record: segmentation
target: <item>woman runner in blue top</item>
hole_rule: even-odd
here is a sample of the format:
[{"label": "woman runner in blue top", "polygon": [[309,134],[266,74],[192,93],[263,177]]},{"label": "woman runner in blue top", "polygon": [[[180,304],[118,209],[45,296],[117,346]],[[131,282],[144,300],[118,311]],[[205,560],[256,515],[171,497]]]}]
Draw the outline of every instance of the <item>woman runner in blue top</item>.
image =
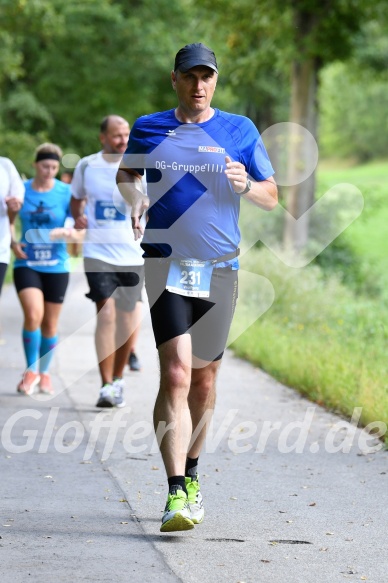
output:
[{"label": "woman runner in blue top", "polygon": [[63,227],[66,219],[69,215],[70,186],[55,178],[59,170],[62,151],[56,144],[46,143],[37,148],[35,159],[35,177],[25,182],[25,199],[19,214],[21,222],[21,239],[18,243],[15,239],[14,223],[11,225],[12,233],[11,247],[16,257],[14,265],[14,282],[23,311],[24,321],[22,336],[27,364],[27,368],[17,388],[18,393],[31,395],[38,384],[41,393],[52,394],[53,388],[48,370],[58,340],[57,333],[57,325],[69,279],[68,255],[65,242],[53,242],[50,238],[50,231],[58,227]]}]

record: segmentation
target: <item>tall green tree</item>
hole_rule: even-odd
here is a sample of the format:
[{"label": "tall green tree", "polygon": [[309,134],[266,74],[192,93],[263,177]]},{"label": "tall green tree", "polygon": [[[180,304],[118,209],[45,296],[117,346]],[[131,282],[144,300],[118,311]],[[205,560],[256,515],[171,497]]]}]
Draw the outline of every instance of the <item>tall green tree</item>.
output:
[{"label": "tall green tree", "polygon": [[[318,111],[317,97],[319,72],[325,64],[349,57],[354,49],[354,37],[361,32],[365,20],[373,17],[373,9],[371,3],[358,0],[324,0],[318,3],[313,0],[289,0],[278,5],[289,10],[292,27],[289,31],[290,44],[292,48],[291,79],[290,121],[301,125],[307,129],[317,141]],[[309,167],[311,163],[311,151],[301,143],[295,145],[290,152],[290,171],[292,184],[287,192],[287,207],[293,217],[286,219],[284,238],[286,246],[298,251],[304,248],[308,240],[308,216],[306,212],[314,202],[315,186],[315,171],[303,182],[298,181],[299,168]],[[297,224],[292,218],[299,218]]]},{"label": "tall green tree", "polygon": [[187,42],[191,1],[162,0],[156,4],[150,0],[82,0],[3,0],[0,6],[3,35],[0,39],[0,61],[5,63],[0,80],[1,103],[0,119],[4,129],[0,138],[0,147],[3,154],[12,155],[19,168],[28,173],[31,169],[28,158],[39,141],[50,139],[70,151],[83,155],[98,148],[98,126],[102,117],[110,113],[120,114],[132,122],[137,116],[172,105],[174,101],[169,75],[176,49]]},{"label": "tall green tree", "polygon": [[[241,87],[257,109],[268,110],[267,101],[276,96],[276,81],[280,94],[284,96],[284,88],[289,83],[289,105],[287,115],[281,121],[289,121],[306,128],[318,143],[318,106],[317,97],[319,74],[325,64],[349,58],[356,46],[356,40],[362,32],[364,23],[376,17],[383,8],[384,2],[371,3],[366,0],[263,0],[256,2],[244,0],[233,5],[226,0],[199,0],[207,8],[213,19],[218,19],[215,35],[223,33],[230,48],[228,58],[233,60],[241,82]],[[306,180],[300,181],[300,173],[312,165],[310,149],[301,141],[293,140],[291,135],[288,158],[289,176],[287,182],[294,184],[285,190],[286,205],[292,218],[286,221],[284,229],[284,241],[287,246],[297,251],[302,250],[308,241],[308,218],[305,213],[314,202],[315,186],[315,172]],[[276,106],[266,118],[280,121],[273,114],[281,108],[283,101],[275,102]],[[251,84],[251,91],[246,90],[245,80]],[[225,35],[226,27],[230,31]],[[300,219],[296,224],[294,218]]]},{"label": "tall green tree", "polygon": [[0,149],[1,155],[9,156],[16,164],[20,171],[27,174],[31,173],[31,158],[33,150],[39,142],[47,138],[47,129],[52,126],[52,121],[49,111],[23,83],[26,70],[24,50],[24,39],[27,34],[32,38],[43,38],[47,27],[47,23],[52,23],[53,13],[51,2],[47,0],[32,0],[28,2],[21,0],[3,0],[0,4],[0,20],[1,24],[0,39]]},{"label": "tall green tree", "polygon": [[347,62],[336,62],[322,70],[319,97],[321,108],[320,130],[321,144],[324,156],[333,156],[352,157],[362,162],[378,157],[388,157],[388,24],[382,20],[376,20],[365,24],[363,37],[356,39],[353,55]]}]

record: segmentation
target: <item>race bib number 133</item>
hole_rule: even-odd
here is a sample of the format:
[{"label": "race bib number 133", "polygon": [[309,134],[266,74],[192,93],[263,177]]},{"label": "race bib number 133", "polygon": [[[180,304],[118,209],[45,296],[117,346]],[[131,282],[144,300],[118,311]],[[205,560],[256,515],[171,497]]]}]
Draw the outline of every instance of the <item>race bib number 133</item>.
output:
[{"label": "race bib number 133", "polygon": [[27,262],[27,266],[55,266],[58,262],[57,245],[52,243],[39,243],[37,244],[28,244],[26,248],[26,253],[28,257]]}]

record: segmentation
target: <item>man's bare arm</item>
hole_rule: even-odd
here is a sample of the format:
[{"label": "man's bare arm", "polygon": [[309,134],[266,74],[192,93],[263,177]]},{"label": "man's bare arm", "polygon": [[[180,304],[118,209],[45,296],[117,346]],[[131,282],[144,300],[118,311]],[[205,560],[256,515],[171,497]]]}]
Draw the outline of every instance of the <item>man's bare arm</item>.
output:
[{"label": "man's bare arm", "polygon": [[124,167],[123,161],[117,173],[116,180],[117,186],[121,195],[124,199],[131,207],[132,226],[134,234],[135,240],[139,239],[144,233],[144,228],[140,221],[143,214],[149,207],[149,200],[142,190],[142,178],[140,174],[134,170]]},{"label": "man's bare arm", "polygon": [[276,183],[273,177],[270,177],[262,181],[258,181],[258,182],[251,180],[251,188],[247,193],[242,194],[247,184],[248,176],[244,165],[239,162],[233,162],[229,156],[226,156],[226,170],[225,172],[233,187],[237,195],[241,195],[254,204],[265,210],[272,210],[278,204],[278,193]]},{"label": "man's bare arm", "polygon": [[75,222],[75,229],[83,229],[87,228],[87,218],[84,213],[85,206],[86,202],[86,199],[78,199],[72,196],[70,203],[70,210]]},{"label": "man's bare arm", "polygon": [[265,210],[270,210],[274,209],[278,202],[278,192],[276,183],[273,177],[270,177],[265,180],[257,182],[251,181],[252,186],[248,193],[242,195],[245,199]]}]

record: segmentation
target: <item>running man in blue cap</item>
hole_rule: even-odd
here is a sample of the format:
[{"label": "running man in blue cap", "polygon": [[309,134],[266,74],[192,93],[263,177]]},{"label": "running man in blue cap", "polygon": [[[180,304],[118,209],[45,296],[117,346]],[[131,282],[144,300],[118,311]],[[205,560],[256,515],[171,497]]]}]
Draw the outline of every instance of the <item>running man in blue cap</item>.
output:
[{"label": "running man in blue cap", "polygon": [[[203,520],[204,511],[198,476],[198,460],[214,408],[216,379],[225,347],[237,299],[238,249],[240,237],[238,222],[241,196],[265,210],[272,210],[277,204],[277,186],[272,176],[274,172],[259,133],[253,123],[246,117],[227,113],[211,106],[218,78],[218,67],[214,52],[200,42],[184,46],[177,54],[171,77],[172,86],[177,95],[178,104],[175,109],[141,117],[134,124],[117,177],[120,193],[132,206],[132,221],[135,237],[144,235],[142,244],[145,260],[145,282],[151,309],[152,324],[160,361],[160,386],[154,409],[154,424],[168,479],[169,492],[161,527],[162,532],[187,530]],[[142,194],[140,184],[145,171],[147,179],[147,197]],[[139,220],[147,209],[148,221],[144,230]]]}]

